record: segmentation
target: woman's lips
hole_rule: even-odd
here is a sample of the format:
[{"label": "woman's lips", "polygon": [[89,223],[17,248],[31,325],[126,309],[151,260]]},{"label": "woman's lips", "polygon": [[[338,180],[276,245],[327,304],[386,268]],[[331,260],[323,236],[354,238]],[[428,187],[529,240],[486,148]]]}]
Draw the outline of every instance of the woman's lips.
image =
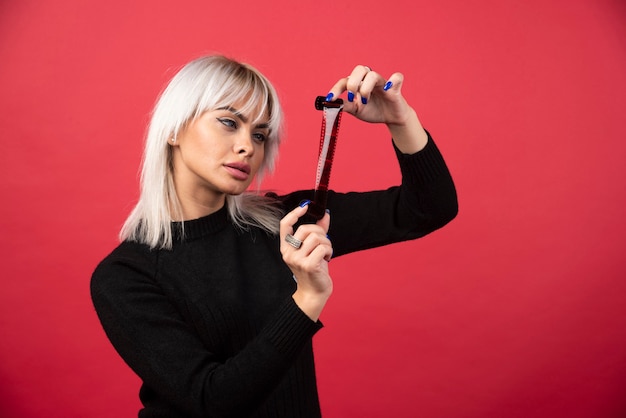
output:
[{"label": "woman's lips", "polygon": [[235,162],[237,163],[229,163],[224,165],[227,171],[234,177],[239,180],[246,180],[249,176],[251,170],[249,165],[245,163],[241,163]]}]

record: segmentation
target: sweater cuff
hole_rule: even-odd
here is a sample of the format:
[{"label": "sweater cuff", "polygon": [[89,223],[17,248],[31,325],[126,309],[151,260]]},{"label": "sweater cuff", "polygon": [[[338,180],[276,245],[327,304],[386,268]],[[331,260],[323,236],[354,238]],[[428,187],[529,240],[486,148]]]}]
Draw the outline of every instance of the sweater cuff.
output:
[{"label": "sweater cuff", "polygon": [[274,320],[266,327],[265,332],[268,338],[279,351],[285,355],[292,357],[297,355],[302,349],[323,326],[320,322],[313,322],[297,305],[291,296],[277,312]]},{"label": "sweater cuff", "polygon": [[428,131],[426,132],[428,136],[428,141],[425,147],[421,150],[413,154],[404,154],[393,144],[396,155],[399,162],[402,175],[403,183],[422,185],[427,184],[444,174],[448,174],[448,169],[440,152]]}]

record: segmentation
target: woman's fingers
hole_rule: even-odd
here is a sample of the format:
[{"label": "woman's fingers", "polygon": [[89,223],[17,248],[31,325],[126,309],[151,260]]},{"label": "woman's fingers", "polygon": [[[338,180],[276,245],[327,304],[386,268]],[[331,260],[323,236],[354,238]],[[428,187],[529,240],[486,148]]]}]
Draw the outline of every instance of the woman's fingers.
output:
[{"label": "woman's fingers", "polygon": [[280,234],[282,241],[287,234],[293,234],[293,227],[303,215],[307,212],[310,201],[304,201],[297,207],[288,213],[281,219],[280,224]]},{"label": "woman's fingers", "polygon": [[384,81],[378,73],[372,71],[370,67],[363,65],[357,65],[348,76],[337,81],[337,82],[331,89],[326,99],[334,99],[338,97],[342,94],[347,91],[347,99],[350,104],[356,100],[363,100],[364,97],[369,97],[372,88],[378,84],[379,85],[384,86]]},{"label": "woman's fingers", "polygon": [[305,202],[284,216],[280,223],[281,248],[281,252],[285,261],[290,266],[297,264],[299,269],[309,270],[317,268],[319,263],[322,259],[329,260],[332,255],[332,245],[327,235],[330,224],[330,216],[327,212],[324,217],[315,224],[304,224],[300,226],[294,231],[294,226],[298,221],[306,212],[308,207],[307,202]]},{"label": "woman's fingers", "polygon": [[368,67],[363,65],[357,65],[353,70],[351,74],[347,77],[346,87],[348,91],[348,101],[352,102],[357,94],[361,93],[363,85],[367,81],[369,81],[368,85],[378,78],[380,78],[380,76]]},{"label": "woman's fingers", "polygon": [[328,93],[327,100],[334,100],[346,92],[347,99],[344,103],[344,110],[349,113],[367,122],[384,123],[398,123],[406,112],[406,101],[402,98],[401,89],[404,79],[403,74],[398,72],[392,74],[389,78],[385,78],[380,74],[366,65],[356,65],[348,76],[338,80]]},{"label": "woman's fingers", "polygon": [[343,106],[344,111],[364,121],[372,123],[399,124],[404,123],[411,112],[411,108],[403,97],[401,91],[404,80],[403,74],[398,72],[394,73],[387,79],[383,77],[378,73],[365,65],[357,65],[348,76],[337,81],[328,94],[327,100],[334,100],[347,91],[347,98]]},{"label": "woman's fingers", "polygon": [[327,234],[330,223],[330,216],[327,212],[324,217],[315,224],[306,224],[299,226],[294,233],[293,229],[299,218],[307,212],[307,205],[305,201],[304,203],[287,214],[280,222],[281,246],[281,252],[283,259],[292,272],[297,284],[297,288],[293,295],[293,299],[303,312],[313,321],[317,321],[323,309],[328,298],[332,292],[333,284],[328,272],[328,262],[332,256],[332,246]]}]

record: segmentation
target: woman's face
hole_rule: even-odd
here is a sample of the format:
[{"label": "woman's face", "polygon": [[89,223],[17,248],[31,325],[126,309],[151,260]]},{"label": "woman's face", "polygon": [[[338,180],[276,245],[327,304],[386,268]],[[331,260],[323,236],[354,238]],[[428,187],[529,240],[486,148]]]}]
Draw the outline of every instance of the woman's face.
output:
[{"label": "woman's face", "polygon": [[[256,115],[244,115],[239,112],[237,104],[234,106],[208,111],[190,123],[177,137],[173,145],[173,159],[174,181],[178,197],[183,207],[183,211],[187,214],[189,205],[210,208],[209,213],[223,206],[226,195],[238,195],[246,190],[257,173],[264,159],[265,142],[270,134],[266,117],[253,124]],[[195,217],[203,214],[194,213]]]}]

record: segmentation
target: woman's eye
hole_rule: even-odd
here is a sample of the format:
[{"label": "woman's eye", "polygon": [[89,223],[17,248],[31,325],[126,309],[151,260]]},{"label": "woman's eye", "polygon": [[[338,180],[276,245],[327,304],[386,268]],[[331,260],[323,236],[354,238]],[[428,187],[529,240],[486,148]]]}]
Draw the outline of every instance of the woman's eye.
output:
[{"label": "woman's eye", "polygon": [[265,134],[261,133],[254,133],[253,136],[256,141],[260,142],[264,142],[267,140],[267,136]]},{"label": "woman's eye", "polygon": [[218,118],[218,121],[222,124],[230,128],[237,128],[237,124],[234,120],[226,118]]}]

